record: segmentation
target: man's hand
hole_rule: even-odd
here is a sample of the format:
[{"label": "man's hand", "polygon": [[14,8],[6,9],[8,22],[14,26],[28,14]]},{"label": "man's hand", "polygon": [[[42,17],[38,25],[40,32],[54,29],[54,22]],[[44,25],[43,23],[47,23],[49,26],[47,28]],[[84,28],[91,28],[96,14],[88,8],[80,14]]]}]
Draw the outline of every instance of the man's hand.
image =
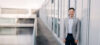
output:
[{"label": "man's hand", "polygon": [[66,39],[64,39],[63,41],[65,44],[66,40]]},{"label": "man's hand", "polygon": [[76,45],[78,42],[78,40],[75,40]]}]

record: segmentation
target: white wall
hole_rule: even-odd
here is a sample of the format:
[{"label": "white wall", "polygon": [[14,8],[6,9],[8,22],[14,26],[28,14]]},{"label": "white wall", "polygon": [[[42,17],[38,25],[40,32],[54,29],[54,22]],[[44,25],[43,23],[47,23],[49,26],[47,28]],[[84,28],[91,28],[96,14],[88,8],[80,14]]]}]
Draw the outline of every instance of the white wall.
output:
[{"label": "white wall", "polygon": [[100,0],[91,0],[91,6],[90,10],[91,8],[90,15],[90,24],[89,37],[89,45],[100,45],[100,8],[99,3],[100,5]]},{"label": "white wall", "polygon": [[100,5],[100,0],[78,0],[77,2],[77,6],[76,13],[77,15],[75,16],[81,19],[81,30],[80,41],[80,45],[100,45],[100,34],[99,36],[100,32],[100,20],[99,22],[100,16],[100,8],[99,3]]},{"label": "white wall", "polygon": [[[100,34],[99,36],[100,32],[100,24],[98,23],[100,23],[99,19],[100,17],[99,12],[100,14],[100,8],[99,3],[100,5],[100,0],[77,0],[76,2],[72,0],[71,0],[70,7],[72,7],[76,8],[76,17],[80,19],[81,21],[81,27],[80,36],[79,45],[100,45]],[[68,3],[69,0],[63,0],[61,3],[61,0],[60,0],[59,5],[60,10],[59,8],[60,11],[59,12],[61,18],[60,19],[61,23],[60,24],[60,30],[61,34],[59,35],[64,35],[62,34],[63,30],[63,18],[67,17],[68,13],[68,8],[69,4],[68,6],[69,1]],[[40,9],[41,13],[40,11],[41,14],[40,15],[44,22],[46,22],[48,17],[45,15],[49,15],[48,14],[45,8],[49,8],[47,7],[42,7],[41,11]],[[55,15],[54,14],[54,12],[52,10],[54,9],[53,5],[54,6],[52,3],[51,8],[52,8],[51,12],[52,12],[51,16]],[[61,38],[64,36],[59,37]],[[57,12],[56,10],[55,12]],[[51,21],[50,23],[52,23]]]}]

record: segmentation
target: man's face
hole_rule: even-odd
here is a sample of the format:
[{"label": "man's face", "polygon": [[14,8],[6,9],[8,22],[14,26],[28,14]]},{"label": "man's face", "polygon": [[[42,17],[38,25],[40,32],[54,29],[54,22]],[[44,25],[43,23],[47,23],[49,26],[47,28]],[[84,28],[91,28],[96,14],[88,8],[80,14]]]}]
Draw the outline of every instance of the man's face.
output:
[{"label": "man's face", "polygon": [[70,11],[69,9],[69,14],[72,18],[74,15],[74,10],[72,9]]}]

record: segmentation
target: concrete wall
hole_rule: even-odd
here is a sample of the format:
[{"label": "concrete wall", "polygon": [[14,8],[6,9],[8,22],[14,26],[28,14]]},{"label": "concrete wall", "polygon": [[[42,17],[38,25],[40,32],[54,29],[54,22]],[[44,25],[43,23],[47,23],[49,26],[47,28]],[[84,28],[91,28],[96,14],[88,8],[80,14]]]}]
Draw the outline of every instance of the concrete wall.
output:
[{"label": "concrete wall", "polygon": [[[62,36],[63,34],[62,35],[63,29],[63,19],[67,17],[68,13],[68,8],[70,7],[74,7],[76,10],[75,14],[77,15],[75,16],[81,20],[81,25],[80,36],[79,45],[100,45],[100,34],[99,36],[100,32],[100,27],[99,29],[100,25],[99,23],[100,23],[99,19],[100,17],[99,13],[100,11],[99,1],[100,2],[99,0],[75,0],[77,1],[69,0],[71,1],[67,0],[62,0],[64,1],[59,0],[60,2],[58,4],[58,10],[56,10],[57,8],[57,3],[56,5],[57,0],[56,1],[55,3],[50,5],[49,3],[49,5],[47,4],[45,4],[45,6],[43,6],[40,10],[40,18],[42,19],[52,31],[52,32],[59,31],[59,30],[53,29],[52,28],[52,27],[55,28],[55,24],[58,24],[56,23],[55,22],[55,21],[59,23],[60,25],[60,33],[60,37],[57,38],[60,39],[64,36]],[[61,21],[57,21],[53,19],[56,18],[60,20]],[[48,8],[52,9],[50,10],[49,9],[49,13],[51,11],[51,14],[48,13]],[[54,34],[58,35],[59,33],[55,34],[57,33]],[[51,25],[51,27],[48,26],[49,25]],[[56,14],[58,17],[55,16]],[[47,7],[46,5],[47,5],[48,5]],[[68,3],[65,3],[66,2]],[[50,16],[52,17],[49,17]],[[60,16],[60,19],[59,17]]]},{"label": "concrete wall", "polygon": [[91,4],[90,8],[91,6],[90,11],[90,23],[89,36],[89,45],[100,45],[100,8],[99,3],[100,5],[100,0],[91,0],[90,6]]}]

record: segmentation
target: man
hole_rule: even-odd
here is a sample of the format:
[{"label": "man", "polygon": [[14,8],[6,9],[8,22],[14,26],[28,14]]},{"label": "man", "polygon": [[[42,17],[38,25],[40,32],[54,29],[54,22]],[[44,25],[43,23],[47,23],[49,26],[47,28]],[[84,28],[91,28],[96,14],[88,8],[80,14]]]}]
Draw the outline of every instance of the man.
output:
[{"label": "man", "polygon": [[75,9],[73,8],[69,8],[69,12],[68,10],[69,14],[68,20],[67,17],[64,21],[64,37],[65,39],[64,38],[65,45],[77,45],[78,40],[79,36],[80,26],[80,20],[74,17]]}]

